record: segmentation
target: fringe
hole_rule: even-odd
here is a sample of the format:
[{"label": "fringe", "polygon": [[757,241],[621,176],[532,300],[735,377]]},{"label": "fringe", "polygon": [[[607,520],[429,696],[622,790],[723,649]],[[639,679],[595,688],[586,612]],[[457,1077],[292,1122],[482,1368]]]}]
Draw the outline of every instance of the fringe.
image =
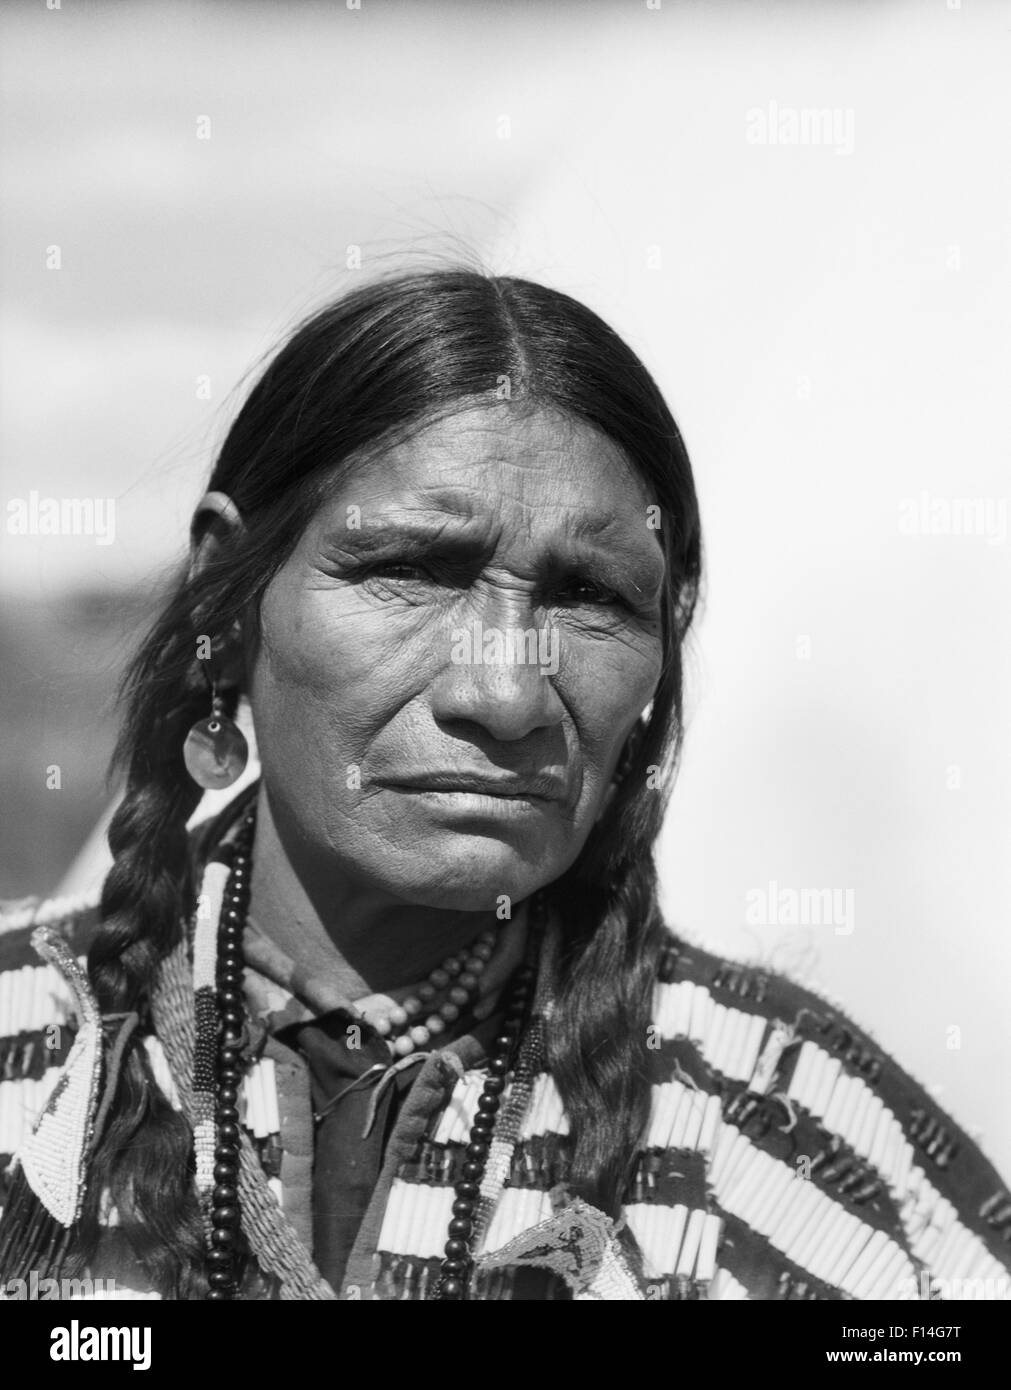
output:
[{"label": "fringe", "polygon": [[706,1301],[708,1286],[706,1282],[684,1276],[669,1275],[644,1280],[647,1301]]},{"label": "fringe", "polygon": [[48,1070],[61,1066],[69,1053],[75,1032],[69,1025],[60,1025],[55,1047],[49,1047],[50,1036],[45,1029],[39,1029],[0,1039],[0,1082],[12,1082],[41,1079]]},{"label": "fringe", "polygon": [[418,1257],[380,1252],[378,1256],[378,1270],[375,1282],[375,1292],[378,1299],[392,1301],[409,1301],[426,1299],[430,1288],[434,1288],[440,1274],[441,1260],[436,1258],[425,1260]]},{"label": "fringe", "polygon": [[486,1271],[476,1271],[473,1280],[473,1298],[478,1301],[506,1301],[511,1300],[517,1271],[514,1267]]},{"label": "fringe", "polygon": [[[571,1169],[571,1145],[566,1135],[546,1132],[517,1142],[511,1158],[507,1186],[549,1191],[560,1183],[567,1183]],[[466,1161],[466,1143],[442,1144],[424,1136],[419,1142],[411,1159],[404,1163],[398,1175],[406,1181],[434,1186],[454,1186],[461,1178],[463,1165]]]},{"label": "fringe", "polygon": [[[425,1300],[434,1289],[439,1278],[441,1267],[440,1258],[423,1259],[414,1256],[380,1252],[377,1256],[377,1271],[375,1279],[375,1298],[387,1301],[402,1301]],[[477,1301],[504,1301],[512,1298],[516,1271],[513,1267],[486,1271],[476,1270],[470,1297]]]},{"label": "fringe", "polygon": [[74,1227],[63,1227],[45,1208],[31,1189],[23,1170],[19,1165],[12,1176],[0,1230],[0,1285],[19,1279],[28,1280],[33,1270],[39,1279],[58,1276],[69,1251],[74,1233]]}]

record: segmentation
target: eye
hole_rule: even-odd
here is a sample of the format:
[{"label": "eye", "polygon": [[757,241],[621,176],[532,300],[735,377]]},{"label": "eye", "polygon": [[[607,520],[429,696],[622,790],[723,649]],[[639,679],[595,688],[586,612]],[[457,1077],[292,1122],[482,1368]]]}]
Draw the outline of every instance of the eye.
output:
[{"label": "eye", "polygon": [[437,577],[431,565],[409,560],[382,560],[365,565],[358,572],[358,581],[391,588],[396,586],[437,582]]},{"label": "eye", "polygon": [[365,577],[409,581],[421,578],[431,578],[430,574],[423,566],[404,561],[400,562],[391,561],[376,564],[369,567],[366,572]]},{"label": "eye", "polygon": [[601,607],[606,606],[627,607],[625,600],[615,591],[590,579],[574,579],[558,587],[557,593],[563,602]]},{"label": "eye", "polygon": [[357,573],[356,581],[379,600],[392,600],[412,603],[427,601],[429,597],[441,591],[451,581],[436,560],[391,559],[374,561],[363,566]]}]

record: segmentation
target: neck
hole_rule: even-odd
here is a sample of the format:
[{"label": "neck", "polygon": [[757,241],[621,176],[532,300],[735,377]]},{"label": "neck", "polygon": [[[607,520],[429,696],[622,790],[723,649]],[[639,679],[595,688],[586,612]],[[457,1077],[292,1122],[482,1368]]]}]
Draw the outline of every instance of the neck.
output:
[{"label": "neck", "polygon": [[420,982],[449,955],[466,948],[484,929],[504,930],[527,910],[522,904],[510,924],[500,921],[493,912],[466,912],[408,904],[373,886],[353,882],[336,864],[317,867],[295,862],[280,833],[262,785],[257,806],[249,915],[250,923],[291,960],[295,976],[314,983],[331,1000],[355,1000],[367,995],[399,990]]}]

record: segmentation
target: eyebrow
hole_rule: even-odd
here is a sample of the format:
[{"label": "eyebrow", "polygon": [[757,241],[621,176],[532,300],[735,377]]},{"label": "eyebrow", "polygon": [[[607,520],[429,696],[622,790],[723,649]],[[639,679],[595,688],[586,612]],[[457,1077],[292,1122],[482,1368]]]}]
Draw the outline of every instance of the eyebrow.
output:
[{"label": "eyebrow", "polygon": [[328,530],[322,538],[324,544],[332,544],[340,548],[350,547],[363,554],[387,548],[390,544],[407,542],[436,543],[442,540],[463,544],[469,541],[465,527],[458,523],[471,519],[445,513],[433,514],[431,520],[423,520],[419,514],[383,513],[378,520],[364,520],[360,528],[336,528]]}]

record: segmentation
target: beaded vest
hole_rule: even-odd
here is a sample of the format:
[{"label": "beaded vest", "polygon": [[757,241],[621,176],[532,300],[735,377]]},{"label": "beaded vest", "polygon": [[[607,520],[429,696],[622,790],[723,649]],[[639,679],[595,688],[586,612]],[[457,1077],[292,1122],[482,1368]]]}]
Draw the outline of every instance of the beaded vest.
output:
[{"label": "beaded vest", "polygon": [[[837,1008],[783,976],[724,960],[672,934],[657,966],[652,1027],[645,1052],[651,1088],[650,1117],[616,1222],[566,1192],[569,1126],[556,1085],[543,1063],[518,1094],[514,1077],[502,1096],[507,1132],[499,1133],[482,1191],[486,1212],[469,1296],[480,1299],[892,1299],[1011,1297],[1011,1197],[989,1161],[923,1089]],[[467,1138],[484,1077],[481,1049],[468,1037],[425,1057],[387,1144],[382,1173],[340,1289],[330,1288],[311,1259],[312,1114],[304,1063],[274,1042],[245,1073],[239,1106],[246,1138],[243,1175],[256,1198],[242,1219],[256,1266],[240,1297],[299,1299],[425,1299],[435,1279]],[[20,1169],[55,1220],[72,1226],[84,1173],[78,1169],[84,1138],[46,1102],[71,1084],[88,1094],[88,1033],[99,1025],[80,964],[97,921],[95,904],[54,901],[0,917],[0,1175]],[[122,1297],[154,1296],[109,1212],[101,1269]],[[173,1104],[185,1110],[185,1088],[156,1012],[155,1029],[144,1040],[157,1082]],[[192,994],[192,963],[175,960],[177,996]],[[535,1013],[550,1010],[550,998],[540,985]]]}]

